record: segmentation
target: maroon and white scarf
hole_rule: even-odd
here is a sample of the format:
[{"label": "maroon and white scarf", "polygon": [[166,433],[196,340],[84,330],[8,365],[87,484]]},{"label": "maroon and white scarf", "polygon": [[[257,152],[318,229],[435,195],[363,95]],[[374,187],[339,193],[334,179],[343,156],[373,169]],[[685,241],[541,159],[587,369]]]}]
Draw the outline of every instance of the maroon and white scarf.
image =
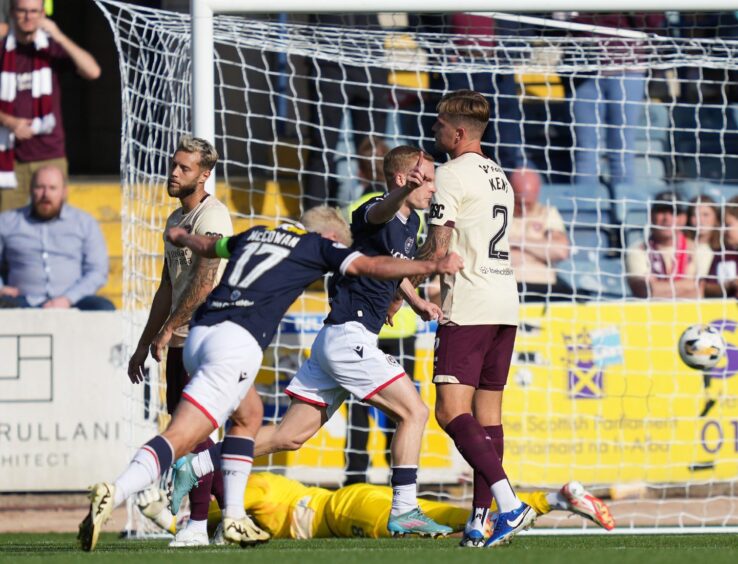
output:
[{"label": "maroon and white scarf", "polygon": [[[33,40],[36,54],[33,59],[33,67],[31,81],[32,109],[32,130],[34,135],[47,134],[52,132],[56,124],[52,103],[52,70],[48,63],[49,58],[45,55],[49,48],[49,38],[45,31],[37,30]],[[5,40],[5,52],[0,64],[0,111],[14,116],[13,103],[16,97],[18,77],[16,70],[17,41],[12,29]],[[15,136],[8,128],[0,126],[0,188],[16,188],[17,182],[14,172],[14,154]]]}]

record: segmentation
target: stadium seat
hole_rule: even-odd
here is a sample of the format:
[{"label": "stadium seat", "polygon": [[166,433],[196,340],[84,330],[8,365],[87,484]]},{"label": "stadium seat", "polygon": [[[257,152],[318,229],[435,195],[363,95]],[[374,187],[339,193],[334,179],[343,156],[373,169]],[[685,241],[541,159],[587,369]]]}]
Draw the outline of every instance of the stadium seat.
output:
[{"label": "stadium seat", "polygon": [[569,284],[578,298],[605,298],[616,299],[630,296],[630,291],[625,278],[621,258],[608,258],[602,253],[591,251],[585,253],[581,253],[578,258],[563,261],[557,265],[557,271],[560,278]]},{"label": "stadium seat", "polygon": [[664,161],[660,158],[652,156],[642,156],[638,155],[635,159],[634,170],[635,176],[639,181],[656,182],[663,181],[666,176],[666,167]]},{"label": "stadium seat", "polygon": [[738,195],[738,185],[734,184],[715,184],[705,181],[694,180],[682,182],[676,185],[676,190],[687,202],[701,195],[706,195],[719,203],[729,200]]},{"label": "stadium seat", "polygon": [[670,127],[669,118],[669,108],[666,104],[652,103],[647,104],[647,127],[644,129],[639,129],[639,138],[657,139],[666,142],[668,138],[668,131]]},{"label": "stadium seat", "polygon": [[610,194],[606,187],[598,183],[590,184],[549,184],[542,186],[540,197],[542,203],[556,207],[566,223],[597,225],[602,223],[606,224],[610,222]]}]

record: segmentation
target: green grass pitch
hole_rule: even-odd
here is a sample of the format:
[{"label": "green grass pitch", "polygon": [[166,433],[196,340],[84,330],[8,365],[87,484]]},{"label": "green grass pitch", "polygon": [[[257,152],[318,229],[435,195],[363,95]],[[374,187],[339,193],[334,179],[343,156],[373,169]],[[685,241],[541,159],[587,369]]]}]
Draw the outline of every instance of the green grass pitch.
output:
[{"label": "green grass pitch", "polygon": [[319,539],[307,541],[276,540],[254,548],[216,547],[201,549],[168,549],[166,540],[138,541],[120,540],[113,534],[102,534],[97,550],[89,554],[79,551],[73,534],[0,534],[0,562],[59,564],[86,562],[175,564],[179,563],[218,564],[230,563],[267,564],[329,564],[376,563],[380,564],[487,563],[602,564],[610,561],[618,564],[639,563],[676,563],[705,564],[734,563],[738,557],[738,535],[730,535],[568,536],[560,537],[528,536],[517,538],[510,546],[489,550],[458,548],[458,538],[433,540],[412,538],[374,540],[370,539]]}]

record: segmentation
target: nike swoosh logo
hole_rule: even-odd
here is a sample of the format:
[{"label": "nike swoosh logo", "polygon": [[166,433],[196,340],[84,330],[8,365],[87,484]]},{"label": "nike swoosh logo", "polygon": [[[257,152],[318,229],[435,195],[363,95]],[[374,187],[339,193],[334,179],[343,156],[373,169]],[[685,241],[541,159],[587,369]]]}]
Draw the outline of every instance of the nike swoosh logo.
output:
[{"label": "nike swoosh logo", "polygon": [[522,512],[515,520],[511,521],[509,519],[505,521],[509,527],[514,528],[520,525],[524,518],[527,514],[528,510]]}]

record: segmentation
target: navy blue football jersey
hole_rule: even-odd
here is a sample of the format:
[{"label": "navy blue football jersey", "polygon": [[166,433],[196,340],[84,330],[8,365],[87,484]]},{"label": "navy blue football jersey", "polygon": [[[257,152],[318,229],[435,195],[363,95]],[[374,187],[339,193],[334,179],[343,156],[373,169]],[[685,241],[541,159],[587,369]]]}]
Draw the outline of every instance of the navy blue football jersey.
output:
[{"label": "navy blue football jersey", "polygon": [[340,244],[290,225],[285,225],[274,229],[258,226],[224,241],[220,248],[227,247],[227,253],[218,253],[222,256],[229,256],[229,260],[220,282],[193,316],[191,326],[201,325],[210,326],[227,320],[239,324],[251,333],[263,349],[271,342],[285,312],[306,287],[329,271],[344,273],[350,263],[359,253]]},{"label": "navy blue football jersey", "polygon": [[[331,308],[325,323],[338,324],[354,321],[362,323],[369,331],[378,334],[382,327],[390,304],[399,286],[399,281],[387,281],[377,280],[366,277],[350,277],[334,275],[329,288],[329,296]],[[398,258],[413,259],[417,250],[417,237],[420,224],[420,217],[414,212],[406,219],[397,214],[388,223],[377,225],[369,223],[366,217],[368,209],[385,196],[370,199],[355,210],[352,215],[351,229],[354,240],[353,249],[369,256],[392,256]]]}]

